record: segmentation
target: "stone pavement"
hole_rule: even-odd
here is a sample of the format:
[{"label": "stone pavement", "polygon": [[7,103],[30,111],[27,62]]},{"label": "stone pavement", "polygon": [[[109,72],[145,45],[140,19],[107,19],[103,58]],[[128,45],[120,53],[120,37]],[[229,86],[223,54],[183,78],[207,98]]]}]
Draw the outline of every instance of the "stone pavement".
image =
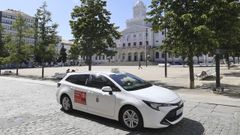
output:
[{"label": "stone pavement", "polygon": [[[186,92],[179,91],[180,96],[182,94],[185,101],[184,116],[186,117],[179,124],[163,129],[143,129],[142,131],[132,132],[124,129],[118,122],[81,112],[75,111],[69,115],[60,110],[61,106],[56,101],[55,93],[56,91],[56,84],[50,81],[42,81],[18,78],[0,77],[0,128],[0,135],[55,135],[94,135],[98,134],[103,135],[148,135],[152,134],[161,135],[240,135],[240,107],[235,106],[223,105],[212,103],[205,103],[204,100],[210,98],[210,94],[209,96],[202,95],[203,99],[194,101]],[[233,101],[237,103],[237,100]]]}]

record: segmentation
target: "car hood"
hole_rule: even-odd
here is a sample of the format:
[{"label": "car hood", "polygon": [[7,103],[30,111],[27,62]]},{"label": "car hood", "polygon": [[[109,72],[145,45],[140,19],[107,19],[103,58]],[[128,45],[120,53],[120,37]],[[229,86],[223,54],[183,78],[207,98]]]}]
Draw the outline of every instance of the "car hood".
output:
[{"label": "car hood", "polygon": [[153,85],[153,86],[146,88],[134,91],[130,91],[131,94],[136,97],[142,100],[153,102],[160,103],[169,103],[174,101],[179,98],[180,98],[179,95],[178,95],[172,91],[168,89],[161,87]]}]

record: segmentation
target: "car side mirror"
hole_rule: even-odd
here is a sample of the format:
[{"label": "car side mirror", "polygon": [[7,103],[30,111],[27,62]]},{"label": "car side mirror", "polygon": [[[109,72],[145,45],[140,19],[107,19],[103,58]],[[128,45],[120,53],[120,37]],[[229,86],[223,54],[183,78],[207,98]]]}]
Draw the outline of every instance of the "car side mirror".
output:
[{"label": "car side mirror", "polygon": [[109,94],[112,94],[112,88],[109,86],[104,86],[103,88],[102,86],[102,91],[105,92],[109,92]]}]

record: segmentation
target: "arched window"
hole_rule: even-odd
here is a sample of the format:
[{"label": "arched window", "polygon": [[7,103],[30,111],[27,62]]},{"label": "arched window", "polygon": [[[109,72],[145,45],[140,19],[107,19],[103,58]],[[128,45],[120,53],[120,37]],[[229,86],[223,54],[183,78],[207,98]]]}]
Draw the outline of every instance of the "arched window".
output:
[{"label": "arched window", "polygon": [[123,53],[122,55],[122,59],[124,62],[125,58],[125,53]]},{"label": "arched window", "polygon": [[144,52],[141,52],[140,55],[140,61],[143,61],[144,59],[144,54],[145,56]]},{"label": "arched window", "polygon": [[136,51],[134,54],[134,61],[138,61],[138,53]]},{"label": "arched window", "polygon": [[128,61],[132,61],[132,54],[130,53],[128,53]]}]

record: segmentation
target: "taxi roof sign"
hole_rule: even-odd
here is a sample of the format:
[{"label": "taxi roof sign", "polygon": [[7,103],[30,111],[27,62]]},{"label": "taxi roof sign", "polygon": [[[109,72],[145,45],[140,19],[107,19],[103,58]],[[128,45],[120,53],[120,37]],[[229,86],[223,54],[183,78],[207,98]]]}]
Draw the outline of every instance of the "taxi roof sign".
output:
[{"label": "taxi roof sign", "polygon": [[113,73],[120,73],[119,69],[117,68],[112,68],[111,71]]}]

